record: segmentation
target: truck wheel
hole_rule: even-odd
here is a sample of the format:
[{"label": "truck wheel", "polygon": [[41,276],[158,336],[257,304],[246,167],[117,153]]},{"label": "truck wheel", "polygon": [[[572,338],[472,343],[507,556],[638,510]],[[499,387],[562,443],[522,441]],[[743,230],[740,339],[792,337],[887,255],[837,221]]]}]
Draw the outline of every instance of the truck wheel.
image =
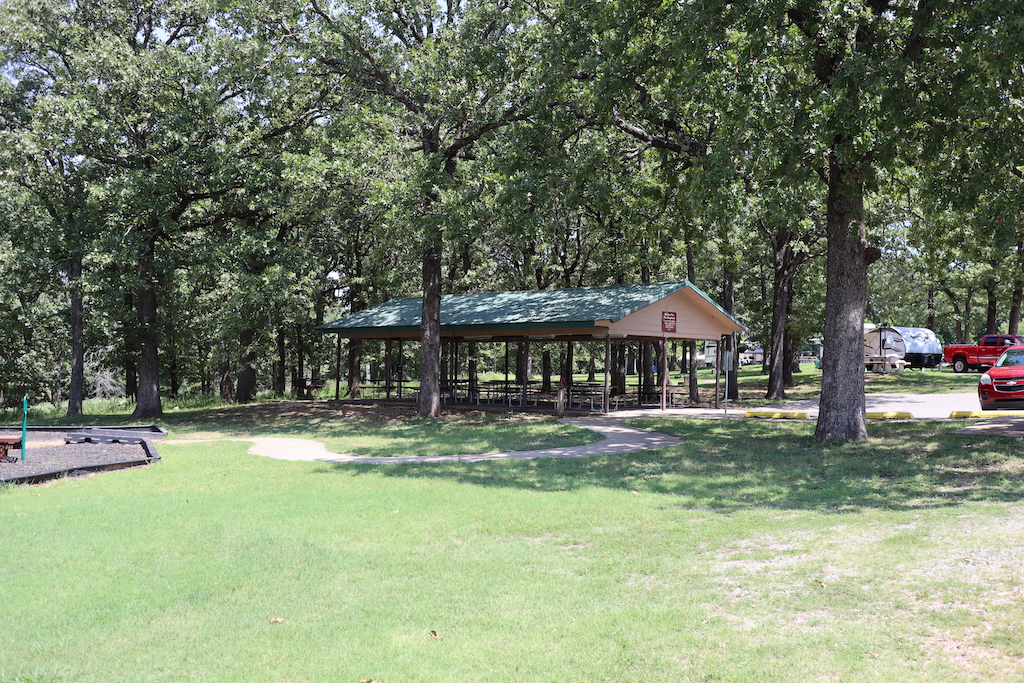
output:
[{"label": "truck wheel", "polygon": [[966,372],[969,368],[967,361],[963,357],[958,357],[953,360],[952,366],[954,373],[962,373]]}]

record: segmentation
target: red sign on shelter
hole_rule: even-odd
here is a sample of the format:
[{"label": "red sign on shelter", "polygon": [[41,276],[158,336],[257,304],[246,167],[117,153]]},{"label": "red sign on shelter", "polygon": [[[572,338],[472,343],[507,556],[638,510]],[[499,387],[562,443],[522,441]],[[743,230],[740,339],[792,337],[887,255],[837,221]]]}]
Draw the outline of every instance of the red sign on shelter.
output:
[{"label": "red sign on shelter", "polygon": [[663,333],[676,333],[676,312],[670,311],[662,311],[662,329]]}]

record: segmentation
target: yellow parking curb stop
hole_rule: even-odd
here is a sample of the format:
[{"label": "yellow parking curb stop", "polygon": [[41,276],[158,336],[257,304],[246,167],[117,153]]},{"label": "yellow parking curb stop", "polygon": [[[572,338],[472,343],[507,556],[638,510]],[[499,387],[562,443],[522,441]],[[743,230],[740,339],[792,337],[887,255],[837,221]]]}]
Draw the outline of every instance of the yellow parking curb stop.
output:
[{"label": "yellow parking curb stop", "polygon": [[809,419],[809,415],[805,412],[787,411],[748,411],[744,413],[744,417],[751,418],[781,418],[804,419]]}]

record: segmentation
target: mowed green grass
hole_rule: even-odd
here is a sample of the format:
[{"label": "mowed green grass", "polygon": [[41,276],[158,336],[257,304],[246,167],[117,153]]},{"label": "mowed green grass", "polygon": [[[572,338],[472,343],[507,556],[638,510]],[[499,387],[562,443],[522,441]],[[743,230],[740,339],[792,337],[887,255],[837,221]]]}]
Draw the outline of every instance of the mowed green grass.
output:
[{"label": "mowed green grass", "polygon": [[346,455],[383,457],[398,456],[434,456],[491,453],[584,445],[601,439],[595,432],[561,423],[556,418],[537,415],[473,412],[446,416],[442,419],[426,419],[411,417],[383,420],[378,417],[352,417],[314,414],[293,420],[278,413],[273,416],[273,422],[261,423],[244,419],[235,419],[240,412],[236,406],[212,411],[218,418],[210,422],[201,414],[196,420],[177,415],[169,421],[169,434],[176,438],[243,438],[254,435],[304,438],[323,442],[328,451]]},{"label": "mowed green grass", "polygon": [[[172,439],[224,439],[263,436],[302,438],[323,442],[328,451],[341,454],[378,457],[463,455],[586,445],[601,439],[595,432],[559,422],[556,418],[537,414],[476,411],[449,412],[440,419],[416,418],[413,406],[396,407],[385,404],[359,404],[277,400],[241,405],[229,405],[181,410],[172,407],[161,420]],[[36,425],[77,423],[98,424],[126,424],[134,422],[128,414],[88,415],[70,419],[63,416],[33,420]]]},{"label": "mowed green grass", "polygon": [[[940,394],[970,392],[976,392],[980,372],[957,374],[947,367],[943,369],[908,369],[901,373],[865,373],[865,393],[904,394]],[[764,399],[768,384],[768,375],[761,372],[761,364],[742,366],[734,379],[729,379],[738,383],[741,407],[754,407],[779,403],[778,399]],[[814,367],[813,363],[802,363],[800,372],[794,374],[794,386],[786,388],[788,400],[803,400],[817,398],[821,391],[822,370]],[[703,386],[713,386],[714,378],[710,370],[702,370],[697,374]],[[679,380],[677,384],[683,385],[686,380]],[[713,401],[713,391],[708,398]]]},{"label": "mowed green grass", "polygon": [[683,446],[656,452],[586,459],[378,467],[285,462],[250,456],[241,442],[160,445],[163,461],[150,467],[1,490],[0,681],[533,681],[1017,681],[1024,675],[1024,518],[1021,441],[1002,437],[955,436],[953,423],[873,423],[869,442],[825,447],[813,442],[811,424],[663,419],[640,422],[684,437]]}]

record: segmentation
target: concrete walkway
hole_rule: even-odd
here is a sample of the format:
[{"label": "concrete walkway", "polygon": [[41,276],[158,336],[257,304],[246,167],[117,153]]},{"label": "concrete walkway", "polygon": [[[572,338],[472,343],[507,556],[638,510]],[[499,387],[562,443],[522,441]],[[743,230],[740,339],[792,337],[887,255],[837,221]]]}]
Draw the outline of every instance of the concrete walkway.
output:
[{"label": "concrete walkway", "polygon": [[624,414],[616,417],[591,417],[562,419],[563,423],[591,430],[600,434],[603,438],[595,443],[579,446],[482,454],[426,456],[359,457],[328,452],[322,442],[298,438],[276,437],[255,437],[251,439],[231,439],[237,441],[245,441],[253,443],[249,453],[284,460],[295,460],[340,463],[373,464],[470,462],[505,459],[574,458],[626,453],[665,448],[677,445],[682,441],[672,436],[631,427],[621,423],[620,419],[633,416]]}]

